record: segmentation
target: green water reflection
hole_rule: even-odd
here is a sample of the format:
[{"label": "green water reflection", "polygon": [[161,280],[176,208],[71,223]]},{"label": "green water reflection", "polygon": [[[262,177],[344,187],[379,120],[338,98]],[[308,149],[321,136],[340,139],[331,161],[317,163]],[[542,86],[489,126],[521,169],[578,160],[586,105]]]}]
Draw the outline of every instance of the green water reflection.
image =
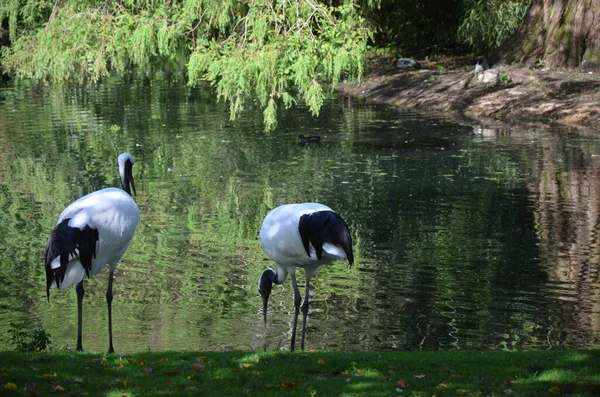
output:
[{"label": "green water reflection", "polygon": [[[263,133],[261,109],[248,110],[238,121],[230,122],[226,104],[214,103],[209,91],[166,84],[123,84],[112,81],[93,90],[59,91],[22,83],[0,89],[0,331],[0,349],[10,349],[7,333],[10,321],[42,322],[57,348],[74,347],[76,328],[75,290],[52,291],[50,302],[45,299],[42,255],[46,240],[63,207],[86,192],[118,184],[115,159],[124,149],[133,153],[141,219],[136,235],[116,273],[114,309],[115,347],[118,351],[199,349],[207,350],[288,348],[293,297],[288,283],[274,291],[268,328],[262,326],[261,301],[255,287],[261,271],[271,264],[261,250],[257,235],[263,217],[274,206],[288,202],[317,201],[330,205],[343,215],[354,233],[357,266],[350,269],[341,263],[323,269],[315,281],[307,340],[308,347],[342,350],[486,348],[539,348],[594,345],[600,341],[600,296],[598,254],[600,171],[597,138],[551,132],[481,130],[345,97],[333,97],[316,120],[304,108],[283,111],[277,132]],[[105,273],[87,282],[84,309],[84,344],[88,351],[106,349]],[[321,144],[299,144],[297,134],[323,136]]]}]

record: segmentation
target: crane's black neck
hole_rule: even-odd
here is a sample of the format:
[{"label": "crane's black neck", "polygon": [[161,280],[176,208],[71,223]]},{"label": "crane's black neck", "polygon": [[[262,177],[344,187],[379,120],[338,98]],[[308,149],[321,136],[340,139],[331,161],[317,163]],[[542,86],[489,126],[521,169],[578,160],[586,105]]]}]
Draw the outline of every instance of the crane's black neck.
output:
[{"label": "crane's black neck", "polygon": [[259,292],[263,295],[269,296],[273,284],[278,284],[278,277],[276,271],[270,268],[264,270],[259,281]]},{"label": "crane's black neck", "polygon": [[122,170],[121,177],[122,189],[126,191],[131,197],[131,192],[133,188],[134,195],[136,193],[135,188],[132,171],[133,164],[128,158],[124,164],[124,169]]}]

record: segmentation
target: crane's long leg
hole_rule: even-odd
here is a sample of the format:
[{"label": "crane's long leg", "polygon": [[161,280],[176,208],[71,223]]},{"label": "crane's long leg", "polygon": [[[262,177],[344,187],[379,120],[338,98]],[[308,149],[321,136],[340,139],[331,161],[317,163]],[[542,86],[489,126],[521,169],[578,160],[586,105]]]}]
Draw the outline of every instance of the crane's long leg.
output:
[{"label": "crane's long leg", "polygon": [[82,344],[82,304],[84,293],[83,280],[76,285],[77,301],[78,323],[77,340],[76,351],[83,351]]},{"label": "crane's long leg", "polygon": [[306,273],[305,298],[302,307],[303,318],[302,331],[301,345],[301,349],[304,350],[305,335],[306,329],[307,317],[309,306],[309,296],[310,282],[312,275],[307,272]]},{"label": "crane's long leg", "polygon": [[294,273],[290,273],[290,279],[291,277],[292,284],[294,291],[294,315],[292,335],[291,344],[291,351],[294,351],[295,347],[295,341],[297,324],[301,299],[301,297],[297,283],[296,278]]},{"label": "crane's long leg", "polygon": [[114,353],[112,334],[112,315],[113,285],[114,269],[112,268],[110,269],[108,285],[106,293],[106,298],[108,310],[108,320],[109,342],[109,346],[108,353]]}]

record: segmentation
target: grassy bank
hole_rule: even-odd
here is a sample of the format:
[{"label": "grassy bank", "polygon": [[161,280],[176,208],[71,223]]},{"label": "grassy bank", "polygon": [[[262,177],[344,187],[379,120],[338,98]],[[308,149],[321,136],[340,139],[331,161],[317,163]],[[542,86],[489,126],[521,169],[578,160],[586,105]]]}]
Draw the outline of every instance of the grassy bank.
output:
[{"label": "grassy bank", "polygon": [[352,396],[509,396],[577,396],[600,395],[600,350],[551,350],[553,351],[495,352],[465,351],[341,353],[337,352],[181,352],[141,353],[125,356],[67,352],[33,354],[13,352],[0,352],[0,396],[18,395],[31,396],[49,395],[94,396],[141,396],[174,395],[239,396],[243,395]]}]

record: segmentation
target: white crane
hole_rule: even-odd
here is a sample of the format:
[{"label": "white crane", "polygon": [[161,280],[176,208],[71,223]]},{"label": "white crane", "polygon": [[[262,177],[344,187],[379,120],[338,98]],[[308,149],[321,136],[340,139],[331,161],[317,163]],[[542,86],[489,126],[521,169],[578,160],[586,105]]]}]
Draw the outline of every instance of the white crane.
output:
[{"label": "white crane", "polygon": [[46,286],[48,300],[50,287],[64,289],[76,283],[78,320],[77,343],[76,350],[82,351],[82,304],[84,293],[83,281],[85,276],[89,278],[100,272],[107,263],[110,268],[106,298],[108,309],[109,353],[114,353],[112,338],[112,312],[111,308],[113,296],[112,287],[115,268],[129,245],[139,220],[139,208],[131,196],[131,188],[136,194],[132,170],[134,159],[129,153],[123,153],[118,158],[118,167],[122,188],[108,188],[93,192],[80,198],[68,206],[62,213],[48,241],[45,252]]},{"label": "white crane", "polygon": [[276,271],[269,267],[263,272],[259,280],[258,288],[263,300],[264,323],[266,327],[268,301],[273,285],[284,283],[289,273],[294,291],[294,305],[295,309],[290,350],[294,350],[297,324],[301,298],[295,275],[297,266],[304,268],[306,278],[304,303],[302,305],[303,321],[302,330],[301,349],[304,349],[306,325],[309,303],[310,280],[317,272],[320,266],[325,265],[337,260],[346,260],[353,265],[352,239],[346,223],[341,216],[325,205],[317,203],[304,203],[283,205],[276,208],[269,212],[263,221],[260,232],[260,241],[265,252],[276,264]]}]

